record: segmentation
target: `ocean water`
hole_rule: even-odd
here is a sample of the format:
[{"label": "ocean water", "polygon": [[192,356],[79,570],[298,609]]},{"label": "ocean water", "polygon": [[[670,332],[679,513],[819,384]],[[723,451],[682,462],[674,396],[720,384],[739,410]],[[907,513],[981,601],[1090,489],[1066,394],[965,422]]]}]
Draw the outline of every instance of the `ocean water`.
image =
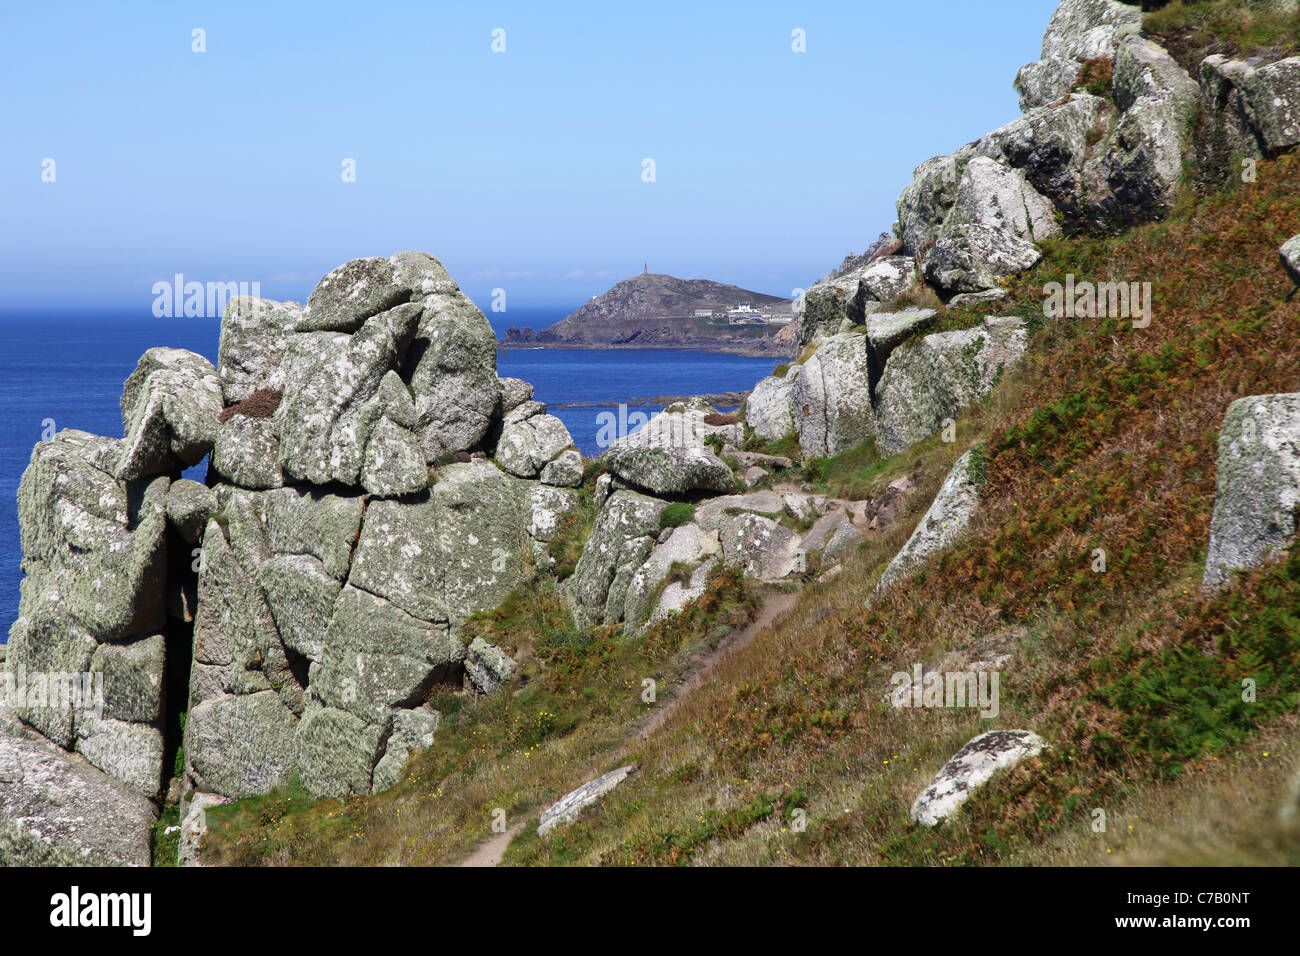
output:
[{"label": "ocean water", "polygon": [[[181,347],[216,360],[220,322],[215,319],[142,317],[139,311],[108,310],[92,313],[0,313],[0,643],[17,615],[21,574],[16,498],[18,484],[36,442],[65,427],[116,437],[123,435],[120,407],[121,387],[144,351],[153,346]],[[615,406],[555,408],[557,404],[575,402],[619,402],[631,398],[746,390],[771,371],[775,361],[681,350],[530,350],[500,352],[497,373],[533,382],[537,399],[551,404],[553,413],[563,420],[585,455],[598,454],[597,435],[607,416],[619,414]],[[508,319],[488,313],[499,336],[508,325],[531,325],[538,330],[565,316],[569,309],[512,310]],[[203,481],[205,462],[186,474]],[[633,406],[627,413],[658,411],[657,407]]]}]

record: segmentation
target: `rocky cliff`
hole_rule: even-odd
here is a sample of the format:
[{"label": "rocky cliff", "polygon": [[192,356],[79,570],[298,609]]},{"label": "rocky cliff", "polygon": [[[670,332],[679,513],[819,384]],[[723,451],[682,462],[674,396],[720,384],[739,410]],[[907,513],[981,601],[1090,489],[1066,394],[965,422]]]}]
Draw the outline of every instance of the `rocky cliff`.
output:
[{"label": "rocky cliff", "polygon": [[[701,401],[680,402],[612,445],[590,469],[526,382],[497,377],[491,328],[433,256],[413,252],[349,262],[322,278],[305,305],[237,298],[224,316],[217,366],[183,349],[150,349],[124,384],[122,439],[67,430],[36,446],[18,494],[25,578],[2,675],[23,690],[0,715],[0,862],[147,863],[158,806],[180,800],[192,859],[203,808],[298,781],[314,796],[363,798],[394,786],[409,759],[449,730],[434,702],[446,694],[501,695],[523,665],[473,631],[473,621],[543,574],[579,634],[641,635],[703,597],[721,567],[759,583],[842,582],[836,603],[796,622],[819,639],[812,668],[774,666],[792,680],[756,697],[749,681],[706,713],[728,726],[691,744],[720,764],[766,773],[747,759],[817,729],[819,746],[852,743],[827,769],[862,759],[844,728],[894,717],[863,706],[854,679],[905,643],[952,631],[989,634],[990,659],[963,645],[973,671],[1009,657],[1017,635],[1075,615],[1076,557],[1104,529],[1117,567],[1146,547],[1149,565],[1085,608],[1061,645],[1072,660],[1103,639],[1097,620],[1127,628],[1134,578],[1160,577],[1160,601],[1188,602],[1187,568],[1194,564],[1208,602],[1293,546],[1300,489],[1300,400],[1260,343],[1294,318],[1272,281],[1232,326],[1197,326],[1204,287],[1171,289],[1189,319],[1119,345],[1119,333],[1147,328],[1122,315],[1054,338],[1037,289],[1009,291],[1058,236],[1110,234],[1172,215],[1187,169],[1224,163],[1223,143],[1294,178],[1287,153],[1300,143],[1300,57],[1248,62],[1211,54],[1195,78],[1142,29],[1137,8],[1108,0],[1064,0],[1049,24],[1041,58],[1016,78],[1026,115],[965,148],[922,164],[900,197],[894,239],[846,262],[808,294],[799,322],[800,360],[756,386],[741,417],[721,415]],[[1018,763],[1077,745],[1057,730],[983,732],[959,748],[903,816],[927,828],[956,813],[972,791]],[[953,427],[963,412],[990,396],[1038,361],[1041,401],[978,439]],[[826,460],[857,456],[892,479],[863,496],[819,492],[811,480]],[[1187,498],[1168,473],[1216,493],[1204,543],[1154,548],[1148,528],[1191,529]],[[547,832],[634,776],[625,764],[547,810]],[[581,510],[591,515],[570,573],[558,574],[551,546]],[[1250,603],[1190,608],[1207,634],[1225,620],[1250,622]],[[1300,236],[1267,253],[1276,276],[1300,277]],[[919,490],[911,475],[929,442],[946,473]],[[1101,665],[1046,681],[1052,700],[1105,669]],[[985,550],[933,573],[934,564],[982,531]],[[1142,530],[1105,505],[1123,487]],[[657,778],[667,790],[700,779],[699,765]],[[1092,723],[1070,760],[1099,761]],[[1297,218],[1251,207],[1257,220],[1294,232]],[[1141,633],[1104,666],[1126,673]],[[1217,428],[1216,457],[1182,466]],[[1230,384],[1196,378],[1216,362],[1233,370]],[[862,546],[881,562],[841,576]],[[1149,404],[1125,419],[1114,408],[1141,392]],[[1163,403],[1182,375],[1192,382],[1169,414]],[[179,477],[209,455],[205,485]],[[1059,372],[1105,381],[1098,396]],[[1220,340],[1250,344],[1245,367]],[[1280,661],[1290,652],[1274,634],[1264,646]],[[941,599],[908,588],[926,575]]]}]

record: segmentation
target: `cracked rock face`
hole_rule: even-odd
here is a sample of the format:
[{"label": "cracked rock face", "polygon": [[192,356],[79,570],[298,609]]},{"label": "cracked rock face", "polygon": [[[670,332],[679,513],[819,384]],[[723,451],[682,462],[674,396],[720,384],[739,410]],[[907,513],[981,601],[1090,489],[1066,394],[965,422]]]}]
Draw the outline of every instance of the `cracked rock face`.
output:
[{"label": "cracked rock face", "polygon": [[1297,510],[1300,506],[1300,392],[1249,397],[1232,403],[1226,414],[1219,438],[1217,489],[1203,584],[1208,589],[1226,584],[1233,572],[1254,567],[1294,539],[1297,529]]},{"label": "cracked rock face", "polygon": [[1013,767],[1025,759],[1040,754],[1046,746],[1044,740],[1034,733],[1023,730],[1008,730],[985,733],[973,739],[958,751],[914,802],[910,815],[912,820],[925,826],[936,826],[957,811],[970,797],[974,791],[988,782],[997,771]]},{"label": "cracked rock face", "polygon": [[875,431],[875,416],[871,400],[867,337],[857,333],[844,333],[827,339],[812,357],[805,362],[791,389],[792,413],[801,448],[806,456],[823,457],[837,454],[872,436]]}]

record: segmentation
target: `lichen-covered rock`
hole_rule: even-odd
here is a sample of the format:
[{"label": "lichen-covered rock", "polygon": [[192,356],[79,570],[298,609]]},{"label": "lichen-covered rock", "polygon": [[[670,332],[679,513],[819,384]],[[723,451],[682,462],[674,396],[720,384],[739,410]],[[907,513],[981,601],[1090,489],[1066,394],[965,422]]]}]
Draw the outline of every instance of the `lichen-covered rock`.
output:
[{"label": "lichen-covered rock", "polygon": [[938,239],[942,226],[955,200],[968,163],[976,154],[973,146],[966,146],[949,155],[934,157],[915,169],[912,182],[902,191],[897,202],[899,233],[905,251],[914,254],[923,252]]},{"label": "lichen-covered rock", "polygon": [[163,738],[160,729],[145,724],[98,716],[91,713],[80,715],[76,722],[76,749],[94,766],[149,798],[157,798],[160,789],[163,758]]},{"label": "lichen-covered rock", "polygon": [[352,714],[369,724],[384,725],[393,710],[421,705],[430,686],[448,679],[464,658],[464,650],[447,623],[418,619],[385,599],[348,585],[340,594],[328,629],[322,639],[322,658],[319,671],[313,673],[311,685],[315,697],[328,706]]},{"label": "lichen-covered rock", "polygon": [[776,581],[784,578],[797,569],[799,563],[800,535],[771,518],[750,512],[724,514],[720,521],[719,536],[724,564],[741,568],[745,574],[759,581]]},{"label": "lichen-covered rock", "polygon": [[890,354],[913,334],[929,326],[938,314],[936,310],[925,308],[911,308],[895,313],[877,313],[868,317],[866,321],[870,383],[873,394]]},{"label": "lichen-covered rock", "polygon": [[419,327],[403,367],[403,378],[410,384],[416,403],[417,420],[414,431],[425,453],[426,462],[432,463],[443,454],[471,449],[484,438],[503,398],[496,372],[496,340],[488,320],[467,296],[457,290],[436,292],[426,297]]},{"label": "lichen-covered rock", "polygon": [[147,797],[91,766],[82,756],[71,754],[24,728],[5,711],[0,709],[0,842],[0,866],[150,866],[152,828],[157,816],[156,806]]},{"label": "lichen-covered rock", "polygon": [[414,494],[426,488],[428,483],[428,472],[423,453],[418,442],[410,431],[394,423],[391,418],[384,417],[377,422],[370,432],[360,474],[360,484],[368,492],[377,496],[390,497]]},{"label": "lichen-covered rock", "polygon": [[406,304],[368,318],[352,336],[334,332],[309,332],[293,336],[286,361],[289,370],[284,395],[274,417],[280,437],[280,457],[284,473],[295,480],[324,484],[335,482],[357,486],[371,426],[375,423],[374,406],[367,406],[387,374],[399,365],[422,317],[420,306]]},{"label": "lichen-covered rock", "polygon": [[524,403],[532,400],[534,395],[534,388],[532,384],[518,378],[503,377],[498,379],[498,385],[500,392],[500,413],[504,416]]},{"label": "lichen-covered rock", "polygon": [[1049,200],[1070,220],[1078,219],[1084,170],[1093,138],[1108,131],[1110,122],[1106,101],[1094,95],[1080,92],[1071,95],[1067,102],[1059,105],[1051,104],[1030,110],[1025,116],[985,136],[975,147],[978,154],[1022,172],[1031,186]]},{"label": "lichen-covered rock", "polygon": [[880,257],[870,262],[857,273],[862,289],[863,301],[887,302],[908,291],[920,281],[914,258],[909,255],[890,255]]},{"label": "lichen-covered rock", "polygon": [[1300,234],[1283,244],[1279,251],[1279,257],[1287,274],[1295,285],[1300,286]]},{"label": "lichen-covered rock", "polygon": [[1201,87],[1203,99],[1210,112],[1210,119],[1225,137],[1228,152],[1249,157],[1273,156],[1300,143],[1300,57],[1291,57],[1263,65],[1228,58],[1215,53],[1204,60],[1201,67]]},{"label": "lichen-covered rock", "polygon": [[102,716],[109,719],[155,725],[161,721],[163,685],[165,662],[165,642],[162,634],[136,638],[122,643],[101,644],[94,652],[89,667],[90,674],[102,682]]},{"label": "lichen-covered rock", "polygon": [[956,812],[980,786],[984,785],[999,770],[1013,767],[1024,759],[1040,754],[1046,745],[1044,740],[1032,732],[1021,730],[1003,730],[981,734],[962,747],[940,771],[915,801],[910,812],[911,821],[927,826],[935,826]]},{"label": "lichen-covered rock", "polygon": [[1203,584],[1207,588],[1222,586],[1235,571],[1251,568],[1291,542],[1297,532],[1297,510],[1300,506],[1300,392],[1249,397],[1230,404],[1219,437],[1218,472],[1215,503]]},{"label": "lichen-covered rock", "polygon": [[221,481],[251,490],[263,490],[282,487],[285,481],[280,462],[279,439],[274,418],[257,418],[235,414],[219,425],[211,460],[211,467],[215,477]]},{"label": "lichen-covered rock", "polygon": [[302,316],[302,306],[296,302],[280,302],[252,297],[238,296],[228,300],[221,325],[217,369],[226,405],[246,401],[257,389],[283,389],[285,383],[282,362],[295,326]]},{"label": "lichen-covered rock", "polygon": [[543,467],[539,477],[541,484],[569,488],[581,487],[584,469],[581,453],[571,448],[562,452]]},{"label": "lichen-covered rock", "polygon": [[299,726],[297,736],[297,760],[302,784],[308,791],[321,797],[344,798],[355,795],[366,795],[372,792],[374,771],[379,760],[381,748],[388,735],[386,724],[369,723],[354,715],[337,709],[315,705],[308,709]]},{"label": "lichen-covered rock", "polygon": [[961,409],[987,395],[999,382],[1003,374],[1021,361],[1027,344],[1027,332],[1021,319],[995,317],[974,328],[925,336],[920,342],[901,346],[890,355],[876,390],[876,435],[879,451],[889,456],[937,433],[946,419],[954,418]]},{"label": "lichen-covered rock", "polygon": [[297,326],[299,332],[331,331],[356,332],[369,318],[434,292],[451,292],[457,288],[438,260],[423,253],[407,252],[388,257],[372,257],[353,260],[336,268],[321,280],[311,294]]},{"label": "lichen-covered rock", "polygon": [[559,418],[548,414],[537,414],[518,421],[506,421],[496,449],[496,460],[504,470],[520,478],[534,478],[563,451],[573,446],[572,438],[567,428]]},{"label": "lichen-covered rock", "polygon": [[224,696],[201,702],[190,709],[185,726],[185,751],[192,777],[199,788],[228,796],[239,797],[262,793],[289,780],[295,769],[295,743],[298,721],[272,689],[254,693]]},{"label": "lichen-covered rock", "polygon": [[83,432],[64,429],[50,441],[37,444],[18,488],[18,513],[25,574],[19,615],[33,620],[33,626],[47,626],[35,618],[42,607],[61,620],[71,619],[98,641],[111,641],[161,630],[165,619],[167,477],[126,487],[115,479],[112,472],[120,443]]},{"label": "lichen-covered rock", "polygon": [[1121,38],[1140,31],[1143,13],[1139,7],[1109,0],[1062,0],[1049,22],[1043,41],[1040,60],[1022,67],[1013,84],[1020,95],[1020,107],[1026,111],[1058,100],[1076,86],[1081,69],[1087,60],[1113,58]]},{"label": "lichen-covered rock", "polygon": [[554,538],[564,518],[578,508],[578,493],[571,489],[538,484],[530,490],[527,501],[529,517],[526,530],[535,541],[548,542]]},{"label": "lichen-covered rock", "polygon": [[217,433],[218,419],[223,407],[222,391],[215,367],[204,357],[182,349],[154,348],[146,352],[125,384],[121,402],[125,435],[116,474],[120,480],[126,481],[178,471],[196,464],[211,450]]},{"label": "lichen-covered rock", "polygon": [[541,814],[538,829],[539,836],[543,836],[558,826],[574,822],[585,808],[599,801],[603,796],[611,791],[636,770],[636,765],[628,765],[606,774],[565,795]]},{"label": "lichen-covered rock", "polygon": [[310,554],[275,554],[264,559],[256,566],[256,577],[272,615],[276,628],[285,647],[312,661],[319,662],[322,655],[321,640],[329,624],[342,583],[328,573],[320,560]]},{"label": "lichen-covered rock", "polygon": [[1121,42],[1116,58],[1114,83],[1117,106],[1123,111],[1113,131],[1084,169],[1084,215],[1094,230],[1112,231],[1129,224],[1163,218],[1170,210],[1186,157],[1190,154],[1199,93],[1197,85],[1163,48],[1141,37],[1131,36]]},{"label": "lichen-covered rock", "polygon": [[635,572],[643,565],[653,549],[660,529],[660,518],[668,502],[621,489],[610,495],[599,512],[573,575],[563,584],[563,591],[576,619],[582,623],[615,623],[621,616],[626,605],[627,589]]},{"label": "lichen-covered rock", "polygon": [[735,480],[731,469],[708,448],[698,446],[684,447],[615,445],[602,456],[602,461],[612,474],[633,486],[656,495],[675,497],[699,491],[726,492],[734,490]]},{"label": "lichen-covered rock", "polygon": [[1000,278],[1018,274],[1031,268],[1041,259],[1041,254],[1032,242],[1018,237],[1007,229],[974,222],[938,240],[926,257],[923,269],[927,281],[944,292],[961,294],[982,291],[995,287]]},{"label": "lichen-covered rock", "polygon": [[863,313],[863,301],[860,297],[861,283],[856,277],[842,277],[815,284],[804,292],[797,320],[797,347],[801,350],[816,342],[844,331],[861,320]]},{"label": "lichen-covered rock", "polygon": [[812,357],[805,362],[791,390],[792,411],[801,448],[806,456],[823,457],[838,454],[872,436],[875,430],[875,416],[872,406],[866,336],[856,333],[842,333],[826,340]]},{"label": "lichen-covered rock", "polygon": [[634,630],[650,619],[656,607],[656,594],[669,575],[674,564],[693,568],[719,552],[720,546],[716,534],[706,533],[692,522],[673,529],[667,540],[657,545],[647,560],[635,573],[630,582],[625,603],[624,619],[628,630]]},{"label": "lichen-covered rock", "polygon": [[799,373],[792,368],[787,376],[770,376],[759,381],[754,387],[746,402],[745,411],[746,423],[758,437],[766,441],[780,441],[796,431],[792,409],[792,386]]},{"label": "lichen-covered rock", "polygon": [[703,595],[707,589],[709,578],[718,565],[717,558],[709,558],[697,567],[686,581],[671,580],[664,588],[650,619],[652,622],[661,620],[674,613],[682,611],[688,604]]},{"label": "lichen-covered rock", "polygon": [[995,287],[998,279],[1032,266],[1040,256],[1032,244],[1060,233],[1053,206],[1029,184],[1023,173],[982,156],[975,156],[967,164],[950,209],[935,244],[923,262],[926,279],[944,292],[970,292]]},{"label": "lichen-covered rock", "polygon": [[374,768],[372,787],[373,792],[378,793],[391,788],[400,780],[402,771],[410,757],[431,747],[442,716],[438,711],[417,709],[413,710],[399,710],[394,714],[392,731],[384,747],[384,754]]},{"label": "lichen-covered rock", "polygon": [[741,445],[744,439],[744,427],[739,421],[720,424],[710,424],[708,419],[719,414],[715,408],[699,397],[670,405],[631,434],[615,438],[608,443],[610,448],[629,447],[705,448],[707,439],[720,439],[724,444]]},{"label": "lichen-covered rock", "polygon": [[475,687],[484,694],[496,693],[513,675],[518,665],[512,658],[499,648],[479,638],[475,638],[466,650],[464,666],[467,675]]},{"label": "lichen-covered rock", "polygon": [[908,540],[888,565],[879,582],[876,593],[884,591],[897,581],[913,573],[932,556],[947,548],[964,535],[979,503],[980,487],[983,480],[979,470],[980,460],[976,452],[970,451],[961,456],[954,465],[929,508]]}]

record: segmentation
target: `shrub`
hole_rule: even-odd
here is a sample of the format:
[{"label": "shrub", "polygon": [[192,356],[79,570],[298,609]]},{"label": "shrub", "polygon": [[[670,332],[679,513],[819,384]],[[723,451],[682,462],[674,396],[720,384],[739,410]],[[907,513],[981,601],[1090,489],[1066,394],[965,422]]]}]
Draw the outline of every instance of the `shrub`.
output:
[{"label": "shrub", "polygon": [[256,390],[245,400],[223,409],[219,416],[219,422],[224,423],[237,414],[247,417],[257,419],[270,418],[278,408],[282,399],[282,389],[261,388]]}]

